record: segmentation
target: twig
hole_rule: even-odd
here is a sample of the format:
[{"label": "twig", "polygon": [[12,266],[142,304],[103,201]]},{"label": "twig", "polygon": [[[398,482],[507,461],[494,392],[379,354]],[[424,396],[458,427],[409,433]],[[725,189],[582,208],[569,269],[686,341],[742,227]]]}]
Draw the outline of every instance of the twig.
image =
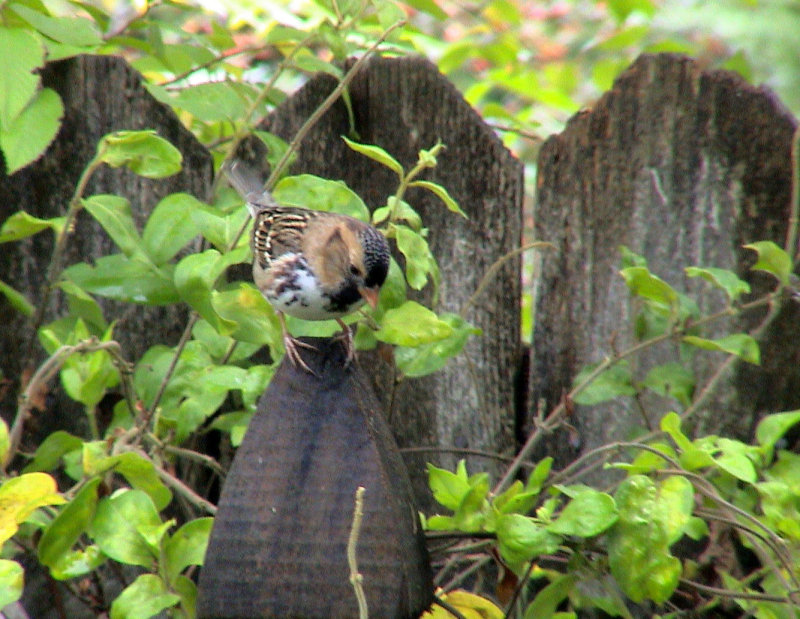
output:
[{"label": "twig", "polygon": [[[509,463],[513,461],[513,457],[503,455],[489,451],[469,448],[444,447],[436,446],[417,446],[413,447],[405,447],[399,449],[400,453],[446,453],[458,455],[473,456],[496,460]],[[531,463],[523,463],[522,466],[531,467]]]},{"label": "twig", "polygon": [[[523,462],[527,460],[544,435],[554,430],[561,422],[567,408],[567,403],[572,401],[576,395],[582,391],[601,374],[620,361],[656,344],[680,336],[689,327],[701,326],[715,321],[721,318],[736,316],[755,308],[766,306],[770,306],[770,313],[754,332],[759,334],[777,314],[777,307],[775,303],[782,291],[780,289],[738,307],[729,307],[686,324],[676,325],[669,331],[640,342],[599,363],[584,379],[564,396],[559,404],[555,406],[548,416],[538,424],[505,473],[492,491],[497,494],[507,487],[517,474]],[[721,378],[724,367],[720,368],[701,395],[704,399]],[[687,411],[697,410],[697,400]]]},{"label": "twig", "polygon": [[231,50],[227,50],[215,56],[211,59],[207,61],[195,66],[160,83],[160,86],[165,87],[171,84],[177,83],[196,72],[238,55],[247,54],[255,54],[268,48],[265,46],[259,46],[257,47],[240,48]]},{"label": "twig", "polygon": [[466,617],[456,608],[442,599],[442,598],[438,596],[434,596],[433,604],[435,604],[439,606],[451,614],[457,619],[466,619]]},{"label": "twig", "polygon": [[509,260],[531,249],[553,249],[554,247],[551,243],[542,241],[535,241],[512,250],[507,253],[496,260],[485,273],[476,289],[460,310],[459,315],[464,318],[469,307],[474,304],[477,299],[483,291],[494,278],[498,270]]},{"label": "twig", "polygon": [[222,466],[211,456],[188,449],[164,443],[155,436],[148,433],[144,437],[154,444],[165,453],[170,454],[203,464],[214,472],[223,480],[226,478],[226,472]]},{"label": "twig", "polygon": [[28,382],[19,398],[17,412],[9,434],[9,448],[2,466],[3,470],[5,469],[17,453],[25,423],[34,405],[34,398],[38,391],[57,374],[68,358],[75,354],[103,351],[109,352],[120,365],[128,365],[122,355],[119,343],[115,341],[100,342],[95,338],[91,338],[70,346],[66,345],[59,348],[41,365]]},{"label": "twig", "polygon": [[367,602],[363,587],[363,576],[358,570],[356,551],[363,518],[363,500],[365,489],[363,486],[359,486],[356,491],[355,496],[355,505],[350,533],[347,546],[347,558],[350,571],[350,582],[354,589],[358,604],[359,612],[359,619],[368,619],[368,611]]},{"label": "twig", "polygon": [[798,244],[798,228],[800,228],[800,124],[796,129],[793,135],[791,150],[791,182],[790,215],[789,215],[785,250],[791,258],[795,266],[800,260],[800,247]]},{"label": "twig", "polygon": [[738,592],[726,589],[712,587],[690,580],[684,578],[680,578],[680,583],[693,588],[697,590],[714,596],[735,599],[749,600],[780,603],[785,604],[793,604],[790,598],[757,593]]},{"label": "twig", "polygon": [[32,333],[28,341],[23,358],[27,359],[31,369],[34,362],[33,349],[36,339],[35,335],[43,321],[55,283],[63,269],[63,262],[69,237],[74,231],[76,217],[83,207],[82,198],[91,177],[96,170],[103,164],[100,153],[96,153],[94,157],[84,169],[80,177],[66,212],[63,230],[57,237],[56,242],[48,268],[40,299],[32,321]]},{"label": "twig", "polygon": [[183,332],[181,338],[175,348],[175,352],[160,384],[157,392],[149,409],[147,410],[138,426],[142,432],[145,430],[150,420],[158,407],[180,359],[182,353],[191,336],[193,327],[196,324],[200,317],[199,313],[193,310],[190,315],[186,327]]},{"label": "twig", "polygon": [[[197,493],[187,485],[177,478],[170,474],[161,467],[153,463],[154,468],[159,476],[166,485],[172,488],[192,504],[208,513],[215,516],[217,512],[217,507],[212,503]],[[152,459],[142,451],[137,449],[133,451],[152,463]]]}]

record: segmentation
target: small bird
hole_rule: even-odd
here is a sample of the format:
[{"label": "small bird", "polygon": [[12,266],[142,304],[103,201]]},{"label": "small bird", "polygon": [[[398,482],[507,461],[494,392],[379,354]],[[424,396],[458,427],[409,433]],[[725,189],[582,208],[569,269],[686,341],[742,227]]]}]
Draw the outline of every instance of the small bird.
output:
[{"label": "small bird", "polygon": [[351,331],[341,319],[367,302],[373,309],[377,306],[379,291],[387,276],[390,262],[389,246],[384,235],[372,226],[349,216],[297,207],[280,206],[263,186],[255,172],[239,160],[222,168],[232,186],[242,195],[254,220],[251,246],[253,253],[253,276],[256,286],[275,309],[281,326],[286,353],[293,364],[313,373],[301,357],[298,347],[313,349],[311,345],[293,338],[287,329],[284,314],[311,321],[335,319],[341,327],[348,365],[356,356]]}]

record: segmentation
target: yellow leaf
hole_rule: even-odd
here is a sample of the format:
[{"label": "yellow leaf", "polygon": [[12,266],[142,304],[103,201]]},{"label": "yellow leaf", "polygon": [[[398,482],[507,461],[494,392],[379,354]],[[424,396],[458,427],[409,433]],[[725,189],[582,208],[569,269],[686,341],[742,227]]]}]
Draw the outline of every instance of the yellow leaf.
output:
[{"label": "yellow leaf", "polygon": [[0,543],[4,542],[15,534],[18,528],[18,524],[26,520],[34,510],[41,506],[61,504],[66,502],[64,498],[57,494],[57,486],[55,480],[48,474],[36,472],[25,474],[8,480],[0,486]]},{"label": "yellow leaf", "polygon": [[[504,612],[488,599],[462,590],[457,590],[446,594],[437,594],[440,599],[456,609],[467,619],[504,619]],[[431,609],[422,615],[420,619],[453,619],[454,615],[435,603]]]}]

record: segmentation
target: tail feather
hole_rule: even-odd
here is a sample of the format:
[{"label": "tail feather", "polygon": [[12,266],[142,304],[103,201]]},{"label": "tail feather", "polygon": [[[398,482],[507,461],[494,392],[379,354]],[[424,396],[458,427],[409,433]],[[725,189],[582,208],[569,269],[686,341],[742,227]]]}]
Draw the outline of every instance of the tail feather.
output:
[{"label": "tail feather", "polygon": [[277,205],[270,192],[265,189],[259,175],[256,170],[240,160],[229,160],[224,163],[221,169],[231,185],[242,197],[246,202],[251,215],[255,217],[260,211]]}]

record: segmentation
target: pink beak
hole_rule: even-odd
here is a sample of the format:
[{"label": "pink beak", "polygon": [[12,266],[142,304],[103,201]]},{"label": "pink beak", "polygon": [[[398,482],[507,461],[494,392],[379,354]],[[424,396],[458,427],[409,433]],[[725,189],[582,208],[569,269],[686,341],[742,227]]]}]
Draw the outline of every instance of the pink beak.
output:
[{"label": "pink beak", "polygon": [[359,292],[373,310],[376,308],[378,302],[379,292],[378,288],[365,288],[361,287],[363,288],[359,288]]}]

